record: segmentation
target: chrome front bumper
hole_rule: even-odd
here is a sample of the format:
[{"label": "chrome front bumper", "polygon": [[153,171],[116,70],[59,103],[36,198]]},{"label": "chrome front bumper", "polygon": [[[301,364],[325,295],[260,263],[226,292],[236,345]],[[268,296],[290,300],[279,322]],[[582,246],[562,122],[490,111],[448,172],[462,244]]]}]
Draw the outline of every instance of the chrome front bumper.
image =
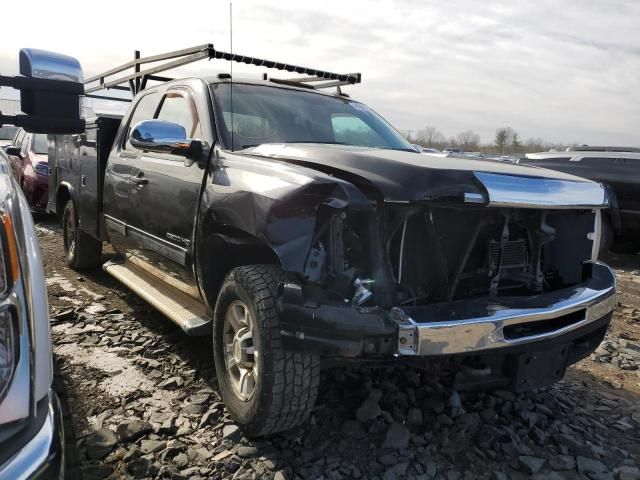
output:
[{"label": "chrome front bumper", "polygon": [[523,297],[503,297],[499,299],[484,298],[423,306],[392,308],[391,317],[398,325],[398,354],[431,356],[481,352],[487,350],[518,346],[556,338],[591,324],[612,312],[616,304],[616,287],[615,274],[606,264],[592,263],[592,278],[577,286],[540,295]]},{"label": "chrome front bumper", "polygon": [[64,479],[64,438],[60,405],[56,394],[51,390],[48,396],[44,421],[33,437],[18,450],[16,454],[0,466],[0,479],[22,480],[43,478],[50,479]]}]

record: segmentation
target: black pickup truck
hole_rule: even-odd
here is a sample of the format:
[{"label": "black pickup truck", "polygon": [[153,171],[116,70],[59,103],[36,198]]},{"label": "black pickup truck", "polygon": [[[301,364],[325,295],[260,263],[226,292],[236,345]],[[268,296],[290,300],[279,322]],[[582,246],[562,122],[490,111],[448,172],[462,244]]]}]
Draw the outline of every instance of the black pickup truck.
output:
[{"label": "black pickup truck", "polygon": [[[90,121],[84,134],[50,137],[50,209],[61,216],[69,266],[79,269],[100,265],[102,241],[109,241],[118,254],[102,267],[192,335],[213,335],[217,380],[227,408],[249,436],[265,435],[291,428],[307,419],[318,393],[320,365],[352,361],[411,362],[445,358],[457,367],[459,383],[527,390],[562,379],[567,366],[591,353],[603,338],[615,304],[615,278],[609,267],[597,261],[601,213],[609,202],[601,184],[557,172],[507,163],[420,154],[374,111],[340,92],[326,93],[312,86],[315,79],[354,83],[361,77],[312,71],[310,79],[245,81],[224,75],[168,81],[138,90],[123,119],[103,117]],[[234,56],[203,46],[203,55],[269,66],[263,60]],[[143,71],[127,78],[132,86],[147,83]]]},{"label": "black pickup truck", "polygon": [[555,170],[589,179],[603,184],[609,191],[610,206],[603,218],[603,251],[611,248],[616,251],[634,253],[640,251],[640,195],[638,194],[640,166],[640,148],[629,147],[583,146],[560,152],[544,152],[528,154],[518,160],[518,163],[538,166],[543,168]]}]

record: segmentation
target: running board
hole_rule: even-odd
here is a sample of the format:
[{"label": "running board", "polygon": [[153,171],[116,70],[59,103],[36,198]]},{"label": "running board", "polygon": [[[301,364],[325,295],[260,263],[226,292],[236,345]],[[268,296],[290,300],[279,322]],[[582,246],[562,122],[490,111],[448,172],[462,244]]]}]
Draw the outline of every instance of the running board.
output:
[{"label": "running board", "polygon": [[156,277],[129,261],[120,262],[109,261],[102,266],[104,270],[128,287],[139,296],[179,326],[186,333],[191,336],[204,336],[211,333],[212,319],[208,316],[206,306],[191,296],[163,282]]}]

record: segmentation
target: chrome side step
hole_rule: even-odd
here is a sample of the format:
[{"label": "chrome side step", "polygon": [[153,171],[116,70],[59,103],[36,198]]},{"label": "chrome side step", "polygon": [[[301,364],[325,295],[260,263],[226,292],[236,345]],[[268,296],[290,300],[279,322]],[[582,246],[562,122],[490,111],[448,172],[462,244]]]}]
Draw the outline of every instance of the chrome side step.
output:
[{"label": "chrome side step", "polygon": [[110,261],[103,265],[103,269],[128,287],[134,292],[175,323],[186,333],[191,336],[203,336],[211,333],[212,320],[208,315],[206,306],[200,301],[182,291],[167,284],[130,261],[118,262]]}]

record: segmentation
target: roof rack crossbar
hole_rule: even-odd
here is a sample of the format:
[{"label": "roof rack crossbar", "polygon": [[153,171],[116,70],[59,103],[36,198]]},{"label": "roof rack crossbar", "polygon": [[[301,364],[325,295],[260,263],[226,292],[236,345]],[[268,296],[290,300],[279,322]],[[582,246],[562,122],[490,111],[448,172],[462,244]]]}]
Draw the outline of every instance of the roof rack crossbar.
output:
[{"label": "roof rack crossbar", "polygon": [[322,77],[314,76],[312,77],[305,77],[293,78],[281,79],[279,80],[286,81],[300,83],[315,82],[323,80],[326,80]]},{"label": "roof rack crossbar", "polygon": [[142,71],[138,72],[118,78],[109,82],[102,83],[99,85],[85,89],[85,92],[89,93],[100,90],[111,88],[120,84],[150,75],[185,65],[204,58],[208,57],[208,52],[199,52],[183,58]]},{"label": "roof rack crossbar", "polygon": [[132,60],[125,63],[106,72],[96,75],[85,80],[85,84],[93,82],[102,78],[110,76],[135,66],[136,64],[140,65],[179,57],[203,51],[213,47],[209,44],[204,44],[198,46],[174,51],[166,53]]},{"label": "roof rack crossbar", "polygon": [[130,88],[129,87],[121,86],[113,86],[109,89],[125,91],[129,92],[130,90]]},{"label": "roof rack crossbar", "polygon": [[131,102],[131,99],[127,98],[98,95],[88,94],[84,97],[102,100],[118,101],[123,102]]},{"label": "roof rack crossbar", "polygon": [[[361,74],[340,74],[311,68],[289,64],[282,63],[269,60],[235,54],[214,50],[213,58],[220,58],[225,60],[254,65],[260,67],[272,68],[300,74],[304,74],[324,80],[338,80],[353,84],[361,82]],[[288,81],[301,81],[298,79],[291,79]],[[315,81],[308,78],[306,81]]]},{"label": "roof rack crossbar", "polygon": [[321,89],[333,87],[337,87],[350,84],[350,82],[340,81],[341,80],[337,80],[335,81],[331,81],[327,82],[319,83],[313,86],[317,89]]},{"label": "roof rack crossbar", "polygon": [[[136,58],[119,66],[98,75],[88,78],[85,82],[85,92],[90,93],[106,89],[130,90],[134,95],[145,88],[147,80],[168,81],[168,77],[162,77],[155,74],[191,63],[203,59],[219,59],[291,72],[308,76],[297,79],[285,80],[292,82],[310,84],[317,82],[325,82],[321,84],[311,85],[315,88],[324,88],[335,86],[361,83],[361,73],[341,74],[300,66],[215,50],[212,44],[204,44],[198,46],[147,57],[139,58],[140,53],[136,52]],[[168,60],[174,60],[143,70],[139,69],[141,65]],[[135,72],[110,80],[106,79],[122,72],[132,67]],[[93,82],[97,82],[99,84],[91,86]],[[129,87],[121,86],[129,83]]]}]

